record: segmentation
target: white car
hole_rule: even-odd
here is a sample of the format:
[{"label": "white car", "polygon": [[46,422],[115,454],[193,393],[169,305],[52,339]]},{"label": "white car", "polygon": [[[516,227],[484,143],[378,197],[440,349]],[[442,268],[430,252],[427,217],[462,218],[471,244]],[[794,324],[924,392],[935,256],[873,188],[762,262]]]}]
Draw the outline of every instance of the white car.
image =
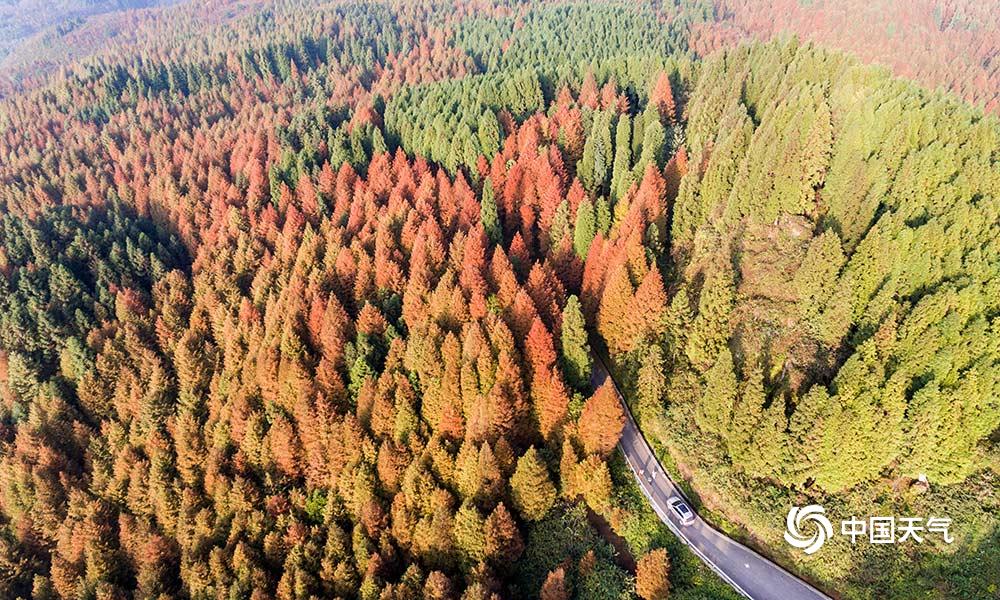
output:
[{"label": "white car", "polygon": [[694,522],[695,514],[692,509],[688,506],[686,502],[677,496],[672,496],[668,501],[668,506],[677,518],[681,525],[689,525]]}]

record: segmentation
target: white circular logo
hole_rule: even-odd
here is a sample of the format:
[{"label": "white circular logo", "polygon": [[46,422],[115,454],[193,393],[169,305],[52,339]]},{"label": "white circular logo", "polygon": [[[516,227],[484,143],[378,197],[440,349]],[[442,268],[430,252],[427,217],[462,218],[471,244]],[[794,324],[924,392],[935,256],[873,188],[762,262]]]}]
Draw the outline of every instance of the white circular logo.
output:
[{"label": "white circular logo", "polygon": [[[812,554],[819,550],[828,538],[832,537],[833,533],[832,524],[824,514],[824,507],[817,505],[810,505],[803,507],[792,507],[786,518],[786,531],[784,535],[785,540],[792,546],[803,550],[807,554]],[[810,522],[815,523],[815,530],[811,536],[805,535],[802,530],[803,524]]]}]

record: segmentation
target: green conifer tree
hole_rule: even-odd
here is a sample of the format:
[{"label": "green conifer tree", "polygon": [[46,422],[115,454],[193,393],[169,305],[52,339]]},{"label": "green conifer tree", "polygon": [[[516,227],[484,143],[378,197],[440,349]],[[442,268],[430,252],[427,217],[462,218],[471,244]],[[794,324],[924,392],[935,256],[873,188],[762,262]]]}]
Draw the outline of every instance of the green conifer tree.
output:
[{"label": "green conifer tree", "polygon": [[593,193],[598,194],[605,192],[611,159],[611,154],[613,149],[611,137],[611,114],[599,111],[593,114],[591,127],[584,146],[583,156],[577,167],[577,171],[585,187]]},{"label": "green conifer tree", "polygon": [[571,233],[570,212],[568,201],[564,199],[557,208],[553,217],[549,233],[550,244],[552,248],[557,248],[561,243],[563,239]]},{"label": "green conifer tree", "polygon": [[531,521],[536,521],[542,519],[552,507],[556,498],[556,489],[551,480],[548,471],[537,450],[533,446],[518,460],[516,470],[510,480],[513,504],[524,518]]},{"label": "green conifer tree", "polygon": [[478,122],[477,133],[479,143],[479,147],[483,155],[489,159],[499,152],[500,148],[500,126],[495,115],[492,110],[486,109],[480,117]]},{"label": "green conifer tree", "polygon": [[610,191],[611,198],[616,201],[627,191],[632,182],[631,159],[631,146],[630,141],[632,125],[629,115],[622,115],[619,119],[616,129],[615,138],[615,150]]},{"label": "green conifer tree", "polygon": [[586,325],[579,300],[576,295],[570,295],[563,312],[561,340],[563,363],[569,382],[577,389],[584,390],[588,385],[591,373],[592,361],[587,336]]},{"label": "green conifer tree", "polygon": [[595,210],[596,230],[606,236],[610,230],[612,218],[612,213],[610,205],[608,201],[604,196],[600,196],[595,203]]},{"label": "green conifer tree", "polygon": [[484,560],[486,555],[485,550],[486,543],[484,530],[485,520],[473,503],[465,502],[459,509],[454,518],[453,530],[456,544],[463,561],[469,564],[476,564]]},{"label": "green conifer tree", "polygon": [[596,233],[596,217],[594,213],[593,205],[589,199],[585,198],[580,204],[578,208],[574,228],[574,248],[577,254],[582,260],[586,258],[590,246]]},{"label": "green conifer tree", "polygon": [[686,353],[692,364],[704,370],[714,363],[729,337],[730,315],[734,301],[734,289],[730,267],[724,260],[718,260],[707,276],[700,295],[697,314],[693,321],[686,345]]},{"label": "green conifer tree", "polygon": [[662,166],[664,156],[666,149],[666,133],[661,123],[657,120],[653,120],[645,128],[643,135],[642,149],[639,157],[632,172],[632,176],[635,180],[639,180],[643,177],[647,165],[654,164],[658,168]]},{"label": "green conifer tree", "polygon": [[661,345],[657,343],[650,343],[641,353],[642,358],[637,377],[637,389],[639,400],[639,413],[643,419],[653,419],[660,415],[663,407],[663,400],[666,390],[666,363]]},{"label": "green conifer tree", "polygon": [[499,214],[492,183],[489,179],[486,179],[483,186],[480,210],[480,218],[487,237],[495,244],[502,244],[503,237]]},{"label": "green conifer tree", "polygon": [[697,425],[704,431],[714,433],[722,437],[726,436],[737,395],[737,382],[731,353],[728,347],[724,347],[719,354],[715,363],[705,372],[705,389],[695,414]]}]

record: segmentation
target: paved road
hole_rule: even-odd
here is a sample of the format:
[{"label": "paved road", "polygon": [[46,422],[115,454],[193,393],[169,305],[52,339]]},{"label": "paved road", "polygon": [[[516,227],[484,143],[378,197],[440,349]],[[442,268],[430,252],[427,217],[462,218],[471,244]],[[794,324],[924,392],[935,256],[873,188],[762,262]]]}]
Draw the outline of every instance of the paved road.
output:
[{"label": "paved road", "polygon": [[[668,509],[667,502],[671,496],[683,496],[656,459],[650,447],[642,436],[616,385],[616,391],[626,409],[627,419],[619,445],[642,490],[660,519],[710,567],[739,592],[753,600],[828,600],[828,597],[752,550],[734,541],[709,525],[698,515],[690,525],[683,526]],[[600,358],[595,355],[591,384],[595,390],[609,378],[608,371]]]}]

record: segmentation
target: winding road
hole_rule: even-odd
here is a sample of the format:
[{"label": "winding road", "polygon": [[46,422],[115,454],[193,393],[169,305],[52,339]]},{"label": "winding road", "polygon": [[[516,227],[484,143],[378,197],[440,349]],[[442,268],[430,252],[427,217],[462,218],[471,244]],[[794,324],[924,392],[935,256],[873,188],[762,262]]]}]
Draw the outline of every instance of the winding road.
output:
[{"label": "winding road", "polygon": [[[741,594],[753,600],[830,600],[827,596],[754,551],[731,539],[708,524],[697,514],[692,524],[683,526],[667,506],[668,499],[674,496],[685,497],[658,462],[649,445],[644,439],[615,382],[610,380],[625,409],[627,418],[619,445],[644,494],[661,520],[714,571]],[[591,384],[595,390],[611,378],[603,361],[595,353]]]}]

